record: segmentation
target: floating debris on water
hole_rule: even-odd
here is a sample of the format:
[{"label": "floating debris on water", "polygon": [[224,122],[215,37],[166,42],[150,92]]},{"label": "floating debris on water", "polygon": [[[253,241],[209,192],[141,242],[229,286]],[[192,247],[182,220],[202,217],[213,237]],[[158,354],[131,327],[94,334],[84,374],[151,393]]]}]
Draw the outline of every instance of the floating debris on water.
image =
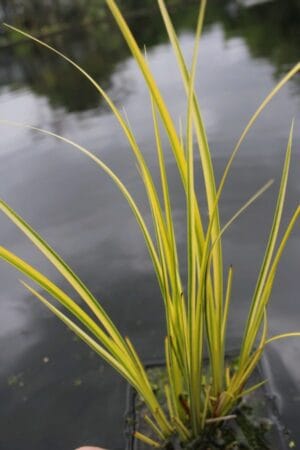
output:
[{"label": "floating debris on water", "polygon": [[77,387],[81,386],[83,382],[82,379],[78,378],[74,380],[73,384],[76,388]]}]

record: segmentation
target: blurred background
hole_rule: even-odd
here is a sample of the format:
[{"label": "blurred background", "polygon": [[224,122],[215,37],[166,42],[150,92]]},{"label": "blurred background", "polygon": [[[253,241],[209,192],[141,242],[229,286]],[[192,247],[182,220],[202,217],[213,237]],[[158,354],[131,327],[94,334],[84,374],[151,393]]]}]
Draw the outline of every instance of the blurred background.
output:
[{"label": "blurred background", "polygon": [[[62,142],[29,130],[0,124],[0,195],[46,238],[98,297],[124,334],[129,335],[145,361],[162,358],[165,329],[162,303],[147,252],[138,228],[128,206],[114,185],[92,162]],[[25,292],[18,281],[19,275],[2,262],[0,270],[0,450],[70,450],[84,444],[96,444],[121,449],[123,445],[123,415],[125,411],[126,384],[40,304]],[[199,94],[218,180],[234,145],[247,121],[265,96],[300,58],[300,0],[209,0],[203,38],[201,44],[196,88]],[[135,163],[125,139],[108,107],[86,80],[63,60],[17,34],[0,27],[0,118],[28,123],[66,136],[86,146],[117,172],[135,198],[148,219],[150,215]],[[270,228],[291,120],[295,118],[293,157],[283,224],[283,230],[299,201],[300,135],[300,80],[299,74],[281,91],[264,112],[248,136],[233,167],[222,198],[221,214],[223,223],[263,184],[271,178],[276,179],[273,187],[224,234],[225,265],[233,264],[235,271],[228,346],[233,349],[239,342]],[[158,182],[157,165],[149,100],[143,80],[103,0],[0,0],[0,20],[29,31],[56,47],[75,60],[97,80],[120,108],[124,108],[151,169]],[[176,63],[154,0],[119,0],[120,4],[141,47],[146,46],[150,65],[176,122],[185,117],[186,101]],[[299,373],[300,343],[297,339],[272,344],[267,352],[268,373],[282,421],[287,427],[293,440],[300,445],[299,417],[300,405]],[[299,271],[300,235],[297,226],[285,251],[269,308],[269,334],[300,330]],[[0,216],[1,243],[42,270],[63,287],[68,289],[55,271],[5,217]],[[199,2],[191,0],[169,0],[168,4],[186,58],[190,62],[193,49],[193,35]],[[178,243],[184,262],[185,256],[185,201],[167,139],[163,137],[170,180]],[[198,197],[204,201],[202,181],[199,176]]]}]

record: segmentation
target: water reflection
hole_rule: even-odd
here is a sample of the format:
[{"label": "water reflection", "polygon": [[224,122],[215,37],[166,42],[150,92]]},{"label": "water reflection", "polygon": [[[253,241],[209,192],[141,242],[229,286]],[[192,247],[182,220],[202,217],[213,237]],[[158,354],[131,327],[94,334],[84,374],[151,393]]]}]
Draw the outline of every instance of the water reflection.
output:
[{"label": "water reflection", "polygon": [[[295,64],[299,60],[300,36],[299,28],[300,6],[298,0],[280,0],[275,2],[262,4],[250,8],[236,7],[234,2],[230,1],[226,2],[223,10],[217,7],[214,12],[215,17],[221,12],[220,22],[223,28],[226,40],[236,37],[242,37],[246,44],[253,58],[263,58],[269,61],[274,67],[274,74],[277,78],[287,71],[289,67]],[[300,82],[299,78],[294,81]]]},{"label": "water reflection", "polygon": [[[47,96],[52,107],[63,107],[69,111],[83,111],[94,108],[99,105],[99,99],[94,90],[89,83],[82,80],[82,76],[74,68],[46,50],[38,48],[36,44],[26,44],[17,45],[7,50],[1,52],[0,59],[2,69],[0,73],[0,85],[8,85],[13,89],[17,89],[25,85],[38,95]],[[67,33],[51,36],[51,44],[55,47],[61,49],[68,55],[72,55],[75,60],[80,62],[81,66],[97,80],[105,90],[111,87],[111,77],[120,62],[129,56],[127,48],[121,35],[117,32],[115,23],[111,20],[102,20],[87,27],[76,28],[72,33]],[[156,14],[138,16],[136,19],[129,20],[135,35],[150,48],[154,45],[165,40],[166,36],[162,26],[160,17]],[[179,29],[190,28],[194,25],[194,8],[188,7],[175,12],[174,20]],[[126,93],[126,86],[113,94],[119,102],[123,102],[123,97]]]},{"label": "water reflection", "polygon": [[[250,51],[253,58],[263,58],[269,60],[274,67],[274,75],[277,79],[291,66],[296,63],[299,56],[300,41],[299,24],[300,8],[298,0],[278,0],[275,7],[269,3],[249,8],[244,8],[232,0],[219,1],[214,0],[210,2],[206,24],[207,29],[217,23],[221,24],[224,34],[224,39],[230,41],[237,37],[242,38]],[[39,95],[47,97],[53,107],[63,107],[69,111],[83,111],[98,107],[99,99],[90,84],[82,81],[82,76],[69,65],[44,49],[40,49],[34,44],[25,43],[14,46],[0,53],[0,84],[15,89],[26,86]],[[70,33],[56,34],[49,37],[51,44],[73,57],[106,89],[111,88],[111,77],[118,64],[128,57],[128,51],[121,36],[116,30],[116,26],[111,20],[103,19],[86,27],[76,26]],[[139,42],[149,48],[166,40],[160,17],[153,13],[138,15],[130,20],[131,26]],[[195,25],[195,6],[177,7],[172,16],[178,30],[192,30]],[[127,93],[124,85],[121,90],[113,94],[120,103]],[[130,11],[131,5],[126,2],[127,7]]]},{"label": "water reflection", "polygon": [[[2,126],[0,144],[0,195],[22,213],[66,259],[101,301],[123,332],[130,335],[140,352],[146,359],[161,355],[164,330],[162,305],[144,244],[128,206],[112,183],[90,162],[64,144],[29,131]],[[96,358],[42,307],[18,286],[16,273],[1,263],[0,322],[0,398],[0,449],[19,450],[23,447],[38,450],[74,448],[83,443],[92,442],[122,448],[122,419],[124,400],[124,384],[113,371]],[[99,99],[83,80],[74,76],[74,70],[43,50],[28,44],[2,53],[0,57],[9,63],[0,66],[2,83],[0,117],[33,123],[62,133],[84,144],[102,158],[121,176],[143,210],[147,212],[145,197],[128,147],[110,112],[102,105],[99,112]],[[257,272],[257,261],[261,260],[271,218],[291,117],[299,117],[299,100],[290,83],[263,115],[244,145],[225,190],[222,217],[225,222],[255,190],[271,177],[277,180],[275,185],[225,236],[225,263],[235,267],[231,332],[232,340],[238,338]],[[233,12],[229,2],[210,3],[211,7],[201,49],[201,58],[197,83],[217,171],[219,176],[237,136],[259,102],[274,85],[274,69],[277,75],[281,69],[267,58],[256,60],[242,29],[229,32],[233,26],[238,27],[237,13],[258,20],[263,13],[271,17],[272,4]],[[107,23],[107,31],[99,31],[99,39],[92,40],[86,30],[72,38],[67,35],[55,37],[57,45],[73,55],[107,87],[119,104],[124,105],[152,171],[157,169],[148,95],[135,66],[113,25]],[[171,50],[160,30],[160,22],[146,19],[132,23],[141,43],[147,32],[148,58],[176,121],[186,108],[182,87]],[[298,273],[300,242],[296,231],[284,256],[270,309],[270,333],[298,328],[299,307],[297,302],[299,289]],[[299,344],[295,341],[273,345],[270,355],[275,386],[281,398],[281,410],[296,436],[300,438],[296,420],[298,409],[298,376]],[[64,286],[56,273],[8,221],[0,217],[2,244],[29,260]],[[164,139],[179,244],[183,255],[185,234],[184,199],[166,137]],[[300,164],[299,151],[300,133],[296,126],[295,145],[286,212],[286,221],[300,196],[299,174]],[[185,53],[190,60],[194,42],[189,29],[195,18],[194,10],[187,10],[175,16],[182,28],[180,38]],[[281,43],[274,26],[274,55]],[[290,58],[288,53],[282,67],[289,66],[297,55]],[[111,46],[111,52],[106,53],[101,34]],[[22,56],[20,48],[32,56]],[[76,92],[75,101],[70,92]]]}]

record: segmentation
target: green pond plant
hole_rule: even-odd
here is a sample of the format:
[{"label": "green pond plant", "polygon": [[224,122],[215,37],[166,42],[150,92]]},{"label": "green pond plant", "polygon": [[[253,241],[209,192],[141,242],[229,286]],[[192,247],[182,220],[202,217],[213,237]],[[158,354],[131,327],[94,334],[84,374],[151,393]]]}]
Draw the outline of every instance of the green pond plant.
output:
[{"label": "green pond plant", "polygon": [[[80,72],[91,83],[106,102],[117,120],[132,151],[147,194],[153,227],[150,229],[133,197],[121,180],[104,162],[87,149],[68,138],[30,125],[9,122],[15,126],[26,127],[60,140],[94,161],[115,183],[128,203],[142,232],[157,278],[165,308],[166,325],[165,356],[167,377],[164,389],[166,408],[160,403],[143,364],[129,338],[122,336],[99,302],[55,250],[16,212],[1,199],[0,209],[27,237],[52,264],[80,297],[85,306],[77,303],[63,290],[35,267],[6,248],[0,246],[0,257],[28,278],[34,284],[21,280],[23,285],[99,355],[123,376],[137,392],[146,404],[148,411],[144,418],[151,430],[151,437],[136,430],[135,437],[156,448],[165,447],[175,437],[183,447],[199,438],[211,427],[220,427],[229,420],[234,420],[234,411],[241,399],[265,383],[249,385],[249,380],[269,343],[285,337],[300,336],[300,331],[268,337],[267,309],[280,259],[300,213],[298,204],[285,230],[279,233],[286,193],[292,148],[293,123],[290,130],[274,216],[264,256],[250,305],[237,360],[233,363],[226,359],[226,339],[234,268],[228,267],[226,278],[223,263],[222,236],[232,222],[272,185],[272,179],[260,188],[234,215],[224,226],[220,224],[219,201],[233,161],[252,125],[279,90],[300,70],[300,63],[291,69],[267,96],[249,120],[232,152],[218,186],[216,184],[212,159],[199,101],[194,88],[198,53],[207,0],[200,1],[192,62],[190,68],[186,63],[175,31],[163,0],[156,0],[177,60],[187,98],[185,132],[178,131],[147,62],[147,55],[139,47],[115,0],[105,0],[144,78],[149,94],[161,186],[156,185],[132,129],[125,116],[92,76],[74,61],[56,49],[25,32],[8,25],[4,26],[32,40],[58,55]],[[183,284],[181,270],[182,256],[178,252],[169,186],[161,135],[166,132],[186,197],[187,257],[187,284]],[[200,204],[195,187],[195,172],[201,170],[205,188],[205,204]],[[208,219],[204,221],[203,212],[207,207]],[[208,362],[204,363],[204,354],[207,349]],[[200,165],[195,157],[195,152],[199,155]]]}]

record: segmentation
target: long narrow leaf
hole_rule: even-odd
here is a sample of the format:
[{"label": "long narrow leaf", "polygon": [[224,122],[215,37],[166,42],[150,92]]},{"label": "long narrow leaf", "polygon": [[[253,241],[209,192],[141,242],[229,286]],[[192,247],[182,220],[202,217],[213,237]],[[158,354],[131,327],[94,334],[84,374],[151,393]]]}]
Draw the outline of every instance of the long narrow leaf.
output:
[{"label": "long narrow leaf", "polygon": [[72,286],[91,309],[102,324],[118,345],[122,345],[122,338],[114,325],[99,303],[87,288],[71,269],[53,249],[43,240],[39,234],[35,231],[11,208],[2,200],[0,198],[0,210],[26,235],[57,269]]},{"label": "long narrow leaf", "polygon": [[[204,178],[208,207],[210,217],[213,217],[212,231],[212,241],[216,240],[220,233],[220,224],[218,211],[215,207],[216,203],[216,189],[214,173],[208,141],[198,99],[193,91],[193,107],[195,128],[201,160],[202,170]],[[190,75],[182,52],[178,40],[176,33],[166,7],[164,0],[157,0],[165,26],[176,57],[179,69],[181,73],[185,89],[188,97],[189,91]],[[222,304],[223,288],[222,248],[221,245],[221,240],[219,240],[214,250],[213,258],[214,262],[213,266],[214,278],[215,299],[219,300],[219,308],[218,312],[220,316],[220,309]]]},{"label": "long narrow leaf", "polygon": [[157,193],[151,175],[144,158],[139,148],[134,135],[128,123],[124,119],[116,106],[109,96],[101,87],[98,82],[79,65],[60,51],[42,41],[30,34],[8,24],[3,24],[8,28],[24,36],[58,55],[78,70],[96,89],[104,99],[110,108],[124,132],[132,150],[137,160],[140,170],[143,175],[142,179],[143,179],[148,194],[148,198],[150,202],[151,208],[156,210],[157,214],[156,218],[159,226],[159,231],[163,233],[162,243],[167,249],[165,253],[168,260],[168,265],[173,274],[176,269],[172,263],[170,257],[168,248],[170,244],[165,231],[165,227],[162,218],[162,214]]},{"label": "long narrow leaf", "polygon": [[73,321],[70,319],[57,308],[43,296],[37,291],[25,282],[21,280],[22,285],[28,290],[36,297],[53,313],[62,321],[81,339],[86,343],[98,354],[113,367],[132,385],[137,387],[135,380],[134,380],[126,370],[116,359],[112,357],[110,353],[101,346],[98,342],[93,339],[82,329]]},{"label": "long narrow leaf", "polygon": [[226,166],[221,180],[218,188],[217,197],[219,199],[231,167],[236,155],[240,148],[249,131],[260,115],[269,103],[276,95],[287,83],[290,79],[294,77],[300,70],[300,63],[299,61],[283,78],[271,91],[265,98],[252,116],[244,129],[233,150],[228,162]]},{"label": "long narrow leaf", "polygon": [[37,131],[43,134],[51,136],[68,144],[90,158],[92,160],[112,179],[124,196],[130,206],[143,234],[157,275],[158,281],[162,290],[162,279],[161,268],[155,247],[150,234],[143,218],[135,202],[126,187],[111,169],[106,164],[87,149],[68,138],[59,135],[53,132],[29,125],[16,122],[0,120],[0,122],[23,128],[26,128]]},{"label": "long narrow leaf", "polygon": [[188,310],[189,332],[190,362],[190,369],[189,394],[191,414],[192,429],[195,436],[199,435],[201,423],[201,394],[199,380],[201,371],[202,355],[202,348],[199,349],[199,343],[198,335],[199,325],[196,314],[197,292],[197,282],[196,278],[198,268],[200,264],[200,252],[197,247],[196,238],[196,224],[195,220],[196,214],[196,199],[194,195],[194,158],[193,135],[193,110],[194,88],[198,56],[199,42],[202,30],[206,4],[206,1],[202,1],[200,7],[195,37],[191,73],[188,86],[187,123],[187,176],[188,178],[186,196],[187,212],[187,249],[188,271]]},{"label": "long narrow leaf", "polygon": [[250,341],[248,330],[250,329],[253,322],[257,316],[256,312],[259,307],[260,298],[265,285],[275,248],[279,231],[285,198],[288,179],[291,156],[293,131],[293,124],[292,122],[286,152],[285,160],[283,168],[280,186],[272,225],[267,246],[261,268],[255,290],[253,296],[247,323],[245,329],[244,341],[242,358],[246,358],[253,343],[253,339]]}]

